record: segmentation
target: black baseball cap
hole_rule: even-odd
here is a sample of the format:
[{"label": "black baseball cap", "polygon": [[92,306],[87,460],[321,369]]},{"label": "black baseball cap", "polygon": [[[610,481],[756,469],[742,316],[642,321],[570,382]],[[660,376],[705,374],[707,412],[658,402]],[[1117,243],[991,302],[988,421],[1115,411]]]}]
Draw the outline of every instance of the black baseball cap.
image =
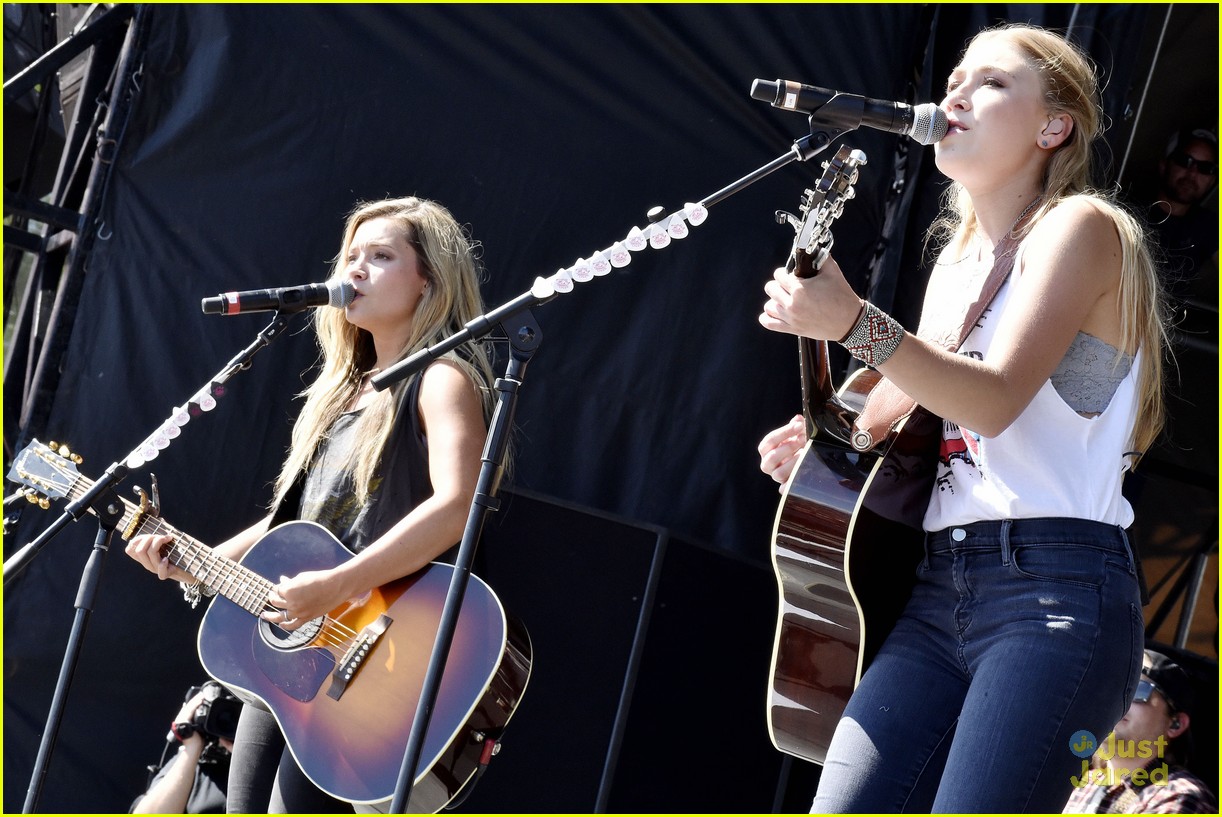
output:
[{"label": "black baseball cap", "polygon": [[1163,653],[1146,648],[1143,674],[1153,682],[1169,703],[1173,712],[1184,712],[1191,715],[1195,706],[1195,689],[1187,671]]}]

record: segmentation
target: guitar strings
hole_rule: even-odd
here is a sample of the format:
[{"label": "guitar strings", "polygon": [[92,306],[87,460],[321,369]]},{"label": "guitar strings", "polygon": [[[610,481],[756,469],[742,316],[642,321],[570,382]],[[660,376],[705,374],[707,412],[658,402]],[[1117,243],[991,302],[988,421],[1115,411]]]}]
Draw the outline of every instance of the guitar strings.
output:
[{"label": "guitar strings", "polygon": [[[284,612],[267,601],[267,597],[273,587],[274,583],[233,561],[214,553],[211,549],[176,530],[165,525],[158,519],[151,519],[152,526],[159,528],[166,527],[165,533],[175,539],[170,554],[180,553],[183,561],[189,561],[196,556],[202,561],[218,563],[218,581],[233,589],[235,581],[248,583],[245,588],[253,591],[253,598],[261,597],[261,612]],[[323,614],[317,635],[304,646],[314,648],[333,647],[345,653],[355,644],[358,633],[338,620]],[[257,614],[250,607],[230,598],[249,612]],[[246,576],[225,575],[226,571],[232,574],[239,571]]]},{"label": "guitar strings", "polygon": [[[274,583],[233,561],[214,553],[211,549],[165,523],[159,517],[148,517],[141,523],[140,530],[156,535],[169,535],[174,540],[168,555],[181,557],[177,560],[171,559],[177,567],[192,561],[193,553],[202,561],[217,561],[222,574],[227,567],[233,573],[235,568],[247,574],[247,581],[255,585],[261,585],[265,589],[261,612],[280,611],[266,599]],[[357,632],[343,623],[324,613],[318,634],[304,647],[319,649],[330,646],[346,654],[356,642]],[[129,500],[119,497],[127,511],[124,518],[140,513],[141,509]],[[83,497],[87,488],[78,492],[74,486],[67,493],[74,501]],[[253,614],[258,615],[256,611],[233,599],[229,599]],[[232,585],[234,577],[217,576]]]},{"label": "guitar strings", "polygon": [[[215,554],[209,548],[170,528],[169,533],[174,539],[174,545],[171,552],[180,551],[183,558],[189,561],[194,555],[204,561],[218,562],[219,573],[218,581],[232,588],[235,582],[248,582],[246,589],[253,593],[254,598],[261,598],[261,612],[284,612],[267,600],[274,583],[233,561]],[[358,632],[327,615],[323,615],[317,636],[306,646],[317,646],[320,642],[324,645],[338,648],[346,652],[355,641]],[[225,575],[227,570],[230,574],[240,570],[245,576]],[[245,605],[238,603],[250,612],[256,612]],[[159,527],[161,522],[154,522]]]}]

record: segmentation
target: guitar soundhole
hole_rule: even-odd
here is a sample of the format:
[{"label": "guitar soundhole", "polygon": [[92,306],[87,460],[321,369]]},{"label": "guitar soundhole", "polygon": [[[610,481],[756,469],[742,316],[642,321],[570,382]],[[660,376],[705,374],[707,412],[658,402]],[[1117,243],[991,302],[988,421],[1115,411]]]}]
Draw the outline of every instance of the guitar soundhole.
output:
[{"label": "guitar soundhole", "polygon": [[298,649],[309,645],[320,634],[325,617],[319,617],[310,621],[293,631],[285,631],[275,624],[261,619],[258,626],[260,635],[265,644],[274,649],[288,651]]}]

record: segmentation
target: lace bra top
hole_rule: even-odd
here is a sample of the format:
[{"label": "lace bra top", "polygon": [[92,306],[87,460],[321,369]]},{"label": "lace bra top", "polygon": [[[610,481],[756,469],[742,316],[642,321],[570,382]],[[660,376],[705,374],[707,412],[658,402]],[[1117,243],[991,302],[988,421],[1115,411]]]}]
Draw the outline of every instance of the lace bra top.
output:
[{"label": "lace bra top", "polygon": [[1134,359],[1133,355],[1123,354],[1105,341],[1080,331],[1050,379],[1053,386],[1062,399],[1075,411],[1085,416],[1099,415],[1106,409],[1120,384],[1129,373]]}]

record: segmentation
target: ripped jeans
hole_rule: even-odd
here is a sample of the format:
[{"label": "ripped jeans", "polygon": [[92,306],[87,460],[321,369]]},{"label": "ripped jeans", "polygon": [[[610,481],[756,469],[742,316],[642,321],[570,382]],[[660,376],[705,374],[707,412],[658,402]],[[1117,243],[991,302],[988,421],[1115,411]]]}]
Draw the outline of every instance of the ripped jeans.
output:
[{"label": "ripped jeans", "polygon": [[1075,519],[1052,518],[979,522],[926,535],[926,558],[917,569],[917,583],[903,615],[859,683],[834,734],[812,809],[812,813],[897,812],[979,813],[1062,812],[1084,761],[1070,749],[1071,739],[1084,729],[1102,741],[1128,709],[1141,671],[1144,630],[1136,571],[1126,533],[1119,527]]}]

